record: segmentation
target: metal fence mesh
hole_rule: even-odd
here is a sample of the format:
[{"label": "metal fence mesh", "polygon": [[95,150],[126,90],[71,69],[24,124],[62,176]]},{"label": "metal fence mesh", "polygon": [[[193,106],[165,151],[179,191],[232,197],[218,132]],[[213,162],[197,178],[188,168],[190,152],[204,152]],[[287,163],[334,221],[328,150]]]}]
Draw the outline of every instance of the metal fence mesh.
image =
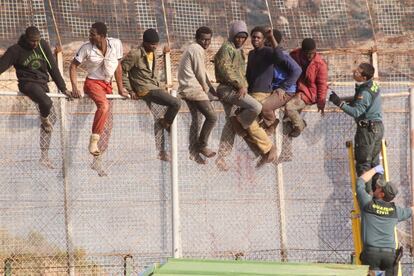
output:
[{"label": "metal fence mesh", "polygon": [[[164,108],[154,105],[151,112],[143,101],[111,100],[111,116],[100,143],[109,143],[101,159],[94,160],[86,150],[95,107],[92,101],[86,98],[72,102],[55,97],[53,114],[54,130],[51,136],[41,132],[38,110],[28,98],[20,96],[0,96],[0,182],[2,193],[0,199],[0,272],[15,275],[65,275],[71,265],[77,275],[120,275],[127,271],[138,272],[151,263],[163,261],[171,255],[171,197],[170,164],[157,159],[159,150],[170,150],[169,134],[159,130],[154,138],[154,119],[163,114]],[[228,159],[231,169],[227,172],[218,171],[212,158],[206,165],[200,165],[189,159],[188,144],[190,115],[184,103],[178,117],[178,152],[183,256],[187,257],[326,262],[349,262],[353,247],[350,218],[352,202],[345,141],[352,140],[355,129],[352,119],[329,105],[324,119],[313,108],[302,112],[308,126],[300,137],[291,141],[282,138],[280,125],[277,132],[284,148],[279,150],[282,163],[255,169],[255,157],[243,140],[236,138],[235,145]],[[160,1],[126,1],[112,0],[90,1],[46,1],[0,0],[0,47],[4,49],[16,42],[27,25],[36,24],[44,36],[54,46],[58,37],[52,17],[53,12],[63,45],[65,62],[64,75],[68,81],[68,67],[74,52],[87,38],[90,24],[98,20],[107,22],[110,36],[121,38],[126,50],[139,45],[143,31],[147,28],[155,28],[161,33],[161,42],[166,44],[168,32],[172,51],[172,65],[174,78],[181,54],[199,26],[206,25],[212,28],[214,37],[207,59],[209,75],[214,79],[213,65],[210,61],[226,36],[229,23],[236,19],[246,20],[250,29],[256,25],[269,24],[269,14],[273,24],[285,33],[283,45],[288,49],[298,46],[304,37],[315,38],[329,66],[330,88],[342,95],[353,95],[351,69],[361,62],[371,60],[372,52],[377,52],[379,73],[383,94],[389,94],[407,91],[414,77],[413,48],[413,26],[410,20],[414,14],[414,2],[405,0],[379,1],[333,0],[311,1],[281,0],[268,1],[270,13],[264,1],[214,1],[176,0],[164,1],[166,22]],[[407,96],[388,97],[383,100],[384,118],[391,178],[400,185],[399,205],[410,205],[411,195],[409,168],[409,112]],[[210,146],[217,150],[225,119],[221,103],[214,102],[220,120],[211,135]],[[0,91],[16,91],[18,86],[11,68],[0,76]],[[408,254],[403,260],[405,276],[412,273],[412,259]],[[404,222],[398,228],[405,233],[411,233],[411,222]],[[163,67],[161,58],[158,67]]]}]

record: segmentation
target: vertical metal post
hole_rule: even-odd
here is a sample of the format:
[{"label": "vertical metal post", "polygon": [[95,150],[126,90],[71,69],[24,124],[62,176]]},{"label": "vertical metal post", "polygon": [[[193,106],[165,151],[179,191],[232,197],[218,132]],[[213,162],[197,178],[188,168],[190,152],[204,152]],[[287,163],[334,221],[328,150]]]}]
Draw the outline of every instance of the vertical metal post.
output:
[{"label": "vertical metal post", "polygon": [[[172,241],[173,257],[178,258],[182,257],[181,236],[180,218],[179,199],[178,174],[178,157],[177,124],[178,117],[177,115],[171,127],[171,153],[172,157],[171,166],[171,180],[172,192],[171,190],[172,198]],[[174,90],[172,90],[172,95],[176,97],[177,92]]]},{"label": "vertical metal post", "polygon": [[[59,98],[61,115],[60,118],[61,122],[60,138],[61,142],[62,156],[62,170],[64,190],[64,207],[65,227],[66,245],[67,255],[68,275],[75,276],[75,271],[73,242],[72,238],[73,234],[72,227],[71,215],[69,203],[70,188],[70,184],[68,170],[68,164],[67,141],[66,110],[66,98]],[[63,77],[63,57],[62,52],[57,52],[57,61],[59,69]]]},{"label": "vertical metal post", "polygon": [[[278,205],[280,219],[279,226],[279,233],[280,233],[279,237],[280,249],[281,261],[285,262],[288,261],[287,252],[285,242],[287,241],[286,232],[286,218],[285,214],[284,187],[283,162],[282,162],[276,165],[276,173],[278,189],[278,197],[279,207]],[[283,133],[283,129],[280,130],[282,131],[276,131],[275,140],[278,154],[277,159],[282,151]],[[281,122],[282,120],[282,116],[278,115]],[[283,124],[282,122],[281,127],[283,128]]]},{"label": "vertical metal post", "polygon": [[[414,204],[414,95],[413,97],[414,88],[410,88],[409,91],[409,106],[410,110],[409,114],[410,118],[410,168],[411,174],[410,172],[411,192],[411,203]],[[411,246],[414,246],[414,239],[411,239]],[[414,227],[412,227],[412,238],[414,234]],[[414,225],[414,217],[412,217],[412,225]]]}]

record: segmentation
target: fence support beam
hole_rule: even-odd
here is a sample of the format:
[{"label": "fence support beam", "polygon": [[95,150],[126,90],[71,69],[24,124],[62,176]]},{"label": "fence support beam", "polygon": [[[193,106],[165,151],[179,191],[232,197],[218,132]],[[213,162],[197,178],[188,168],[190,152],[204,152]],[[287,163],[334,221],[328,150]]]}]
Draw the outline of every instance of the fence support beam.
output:
[{"label": "fence support beam", "polygon": [[[69,157],[67,151],[67,143],[66,110],[66,99],[60,97],[59,101],[60,105],[60,121],[61,127],[60,132],[60,136],[62,155],[62,171],[64,190],[64,208],[65,230],[67,257],[68,275],[71,276],[75,276],[75,264],[73,244],[73,231],[70,208],[69,200],[70,190],[70,184],[68,170],[68,166],[67,162]],[[63,56],[61,51],[57,53],[57,58],[58,68],[63,76]]]},{"label": "fence support beam", "polygon": [[[285,262],[288,260],[286,247],[285,242],[287,241],[286,232],[286,223],[284,193],[284,183],[283,166],[283,162],[282,162],[275,166],[276,172],[277,183],[278,193],[278,199],[277,201],[279,206],[278,207],[280,220],[279,225],[279,233],[280,233],[279,237],[280,251],[281,261]],[[283,117],[279,112],[278,117],[282,123],[281,124],[281,129],[276,131],[275,137],[275,141],[278,154],[277,158],[280,158],[280,154],[282,153],[283,139],[283,126],[282,117]]]},{"label": "fence support beam", "polygon": [[[178,154],[177,125],[177,121],[177,115],[171,127],[171,161],[171,179],[172,211],[172,242],[173,258],[182,258],[181,235],[180,217],[179,198],[178,175]],[[176,98],[177,93],[174,89],[171,93]]]},{"label": "fence support beam", "polygon": [[[409,89],[409,105],[410,111],[409,109],[410,123],[410,171],[411,196],[411,202],[413,205],[414,201],[414,95],[413,97],[414,88],[412,87],[410,88]],[[414,244],[414,239],[412,238],[411,239],[411,245],[413,248]],[[411,237],[413,237],[414,233],[414,227],[412,227],[412,230]],[[414,225],[414,217],[412,217],[412,225]]]}]

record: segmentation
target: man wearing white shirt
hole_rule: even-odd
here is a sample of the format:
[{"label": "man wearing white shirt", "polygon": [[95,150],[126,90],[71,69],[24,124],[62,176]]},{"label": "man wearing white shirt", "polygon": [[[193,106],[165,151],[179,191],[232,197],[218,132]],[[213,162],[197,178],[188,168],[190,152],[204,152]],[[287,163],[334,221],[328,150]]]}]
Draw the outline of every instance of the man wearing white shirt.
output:
[{"label": "man wearing white shirt", "polygon": [[84,62],[88,74],[84,84],[84,91],[95,103],[97,107],[92,128],[92,134],[90,138],[89,150],[92,155],[97,156],[101,154],[101,150],[98,147],[98,142],[103,131],[109,115],[109,102],[106,97],[106,94],[112,94],[112,79],[114,75],[118,87],[119,95],[128,97],[128,94],[124,90],[122,82],[122,70],[120,65],[120,61],[123,56],[122,44],[120,40],[115,38],[107,38],[107,28],[105,24],[101,22],[97,22],[91,25],[89,36],[89,42],[83,44],[77,52],[70,66],[70,76],[73,92],[73,96],[79,98],[81,94],[77,87],[77,67]]}]

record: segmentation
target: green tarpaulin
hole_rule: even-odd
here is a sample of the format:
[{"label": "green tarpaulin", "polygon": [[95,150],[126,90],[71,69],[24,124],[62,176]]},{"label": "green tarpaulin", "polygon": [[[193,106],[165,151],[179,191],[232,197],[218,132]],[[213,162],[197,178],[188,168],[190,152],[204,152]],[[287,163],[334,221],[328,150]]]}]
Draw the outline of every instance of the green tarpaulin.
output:
[{"label": "green tarpaulin", "polygon": [[367,276],[368,272],[368,266],[364,266],[340,264],[325,264],[303,263],[290,263],[270,262],[248,261],[203,260],[182,259],[169,259],[168,262],[162,265],[155,266],[140,275],[147,276],[163,276],[194,275],[200,276],[223,275],[229,276],[238,275],[243,276],[252,275],[257,276],[278,275],[323,276],[327,275],[338,276]]}]

